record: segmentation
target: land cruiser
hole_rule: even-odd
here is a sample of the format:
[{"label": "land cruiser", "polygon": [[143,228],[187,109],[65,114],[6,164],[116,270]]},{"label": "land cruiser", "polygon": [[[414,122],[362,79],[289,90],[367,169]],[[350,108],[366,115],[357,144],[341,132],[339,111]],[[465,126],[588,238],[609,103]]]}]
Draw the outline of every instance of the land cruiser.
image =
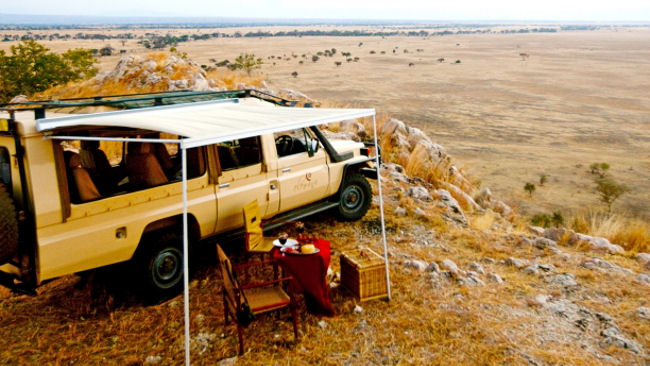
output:
[{"label": "land cruiser", "polygon": [[[156,295],[176,294],[182,287],[182,186],[179,139],[161,124],[160,130],[128,122],[117,126],[95,125],[68,125],[45,131],[38,124],[64,114],[59,112],[79,109],[88,116],[88,108],[122,108],[127,112],[152,111],[166,112],[165,108],[174,108],[178,112],[193,105],[218,100],[234,100],[240,103],[272,104],[276,108],[304,109],[293,102],[254,90],[223,92],[175,92],[41,101],[0,107],[0,284],[18,291],[31,291],[44,282],[64,275],[86,271],[122,262],[132,263],[137,278],[148,291]],[[361,142],[328,140],[316,125],[199,146],[186,150],[187,164],[188,223],[190,243],[207,241],[219,235],[238,233],[243,225],[242,208],[256,198],[267,230],[290,220],[327,210],[333,211],[341,220],[357,220],[366,214],[372,198],[372,191],[366,177],[376,178],[371,150]],[[99,116],[115,116],[125,111],[92,113]],[[178,120],[186,127],[193,122]]]}]

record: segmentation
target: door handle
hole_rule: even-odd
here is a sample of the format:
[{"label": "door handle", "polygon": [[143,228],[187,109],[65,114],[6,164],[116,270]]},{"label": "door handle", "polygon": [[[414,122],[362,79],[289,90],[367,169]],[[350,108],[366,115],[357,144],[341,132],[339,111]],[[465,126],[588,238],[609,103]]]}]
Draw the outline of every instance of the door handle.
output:
[{"label": "door handle", "polygon": [[222,183],[224,184],[219,184],[219,188],[226,188],[230,186],[230,184],[228,183]]},{"label": "door handle", "polygon": [[284,168],[280,171],[284,173],[292,171],[291,170],[291,168]]},{"label": "door handle", "polygon": [[271,183],[270,185],[270,189],[273,190],[277,189],[277,185],[275,183]]}]

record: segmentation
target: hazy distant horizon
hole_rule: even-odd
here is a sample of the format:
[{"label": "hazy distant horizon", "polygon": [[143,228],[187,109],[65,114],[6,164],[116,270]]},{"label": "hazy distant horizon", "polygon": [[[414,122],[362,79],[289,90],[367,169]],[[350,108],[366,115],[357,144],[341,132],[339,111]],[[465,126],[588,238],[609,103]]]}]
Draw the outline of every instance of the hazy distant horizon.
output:
[{"label": "hazy distant horizon", "polygon": [[433,2],[429,0],[330,0],[322,2],[306,2],[302,0],[248,0],[244,2],[210,2],[202,0],[184,0],[180,2],[173,0],[115,0],[107,1],[67,0],[63,2],[54,2],[50,0],[23,0],[3,3],[1,12],[5,14],[45,17],[49,16],[94,18],[99,17],[112,17],[123,18],[134,17],[164,21],[171,18],[194,19],[198,18],[227,20],[232,18],[248,20],[264,20],[304,22],[326,21],[349,22],[391,22],[434,21],[438,22],[453,21],[502,21],[613,22],[650,22],[650,2],[646,0],[546,0],[542,2],[532,2],[517,0],[459,0],[452,2]]},{"label": "hazy distant horizon", "polygon": [[164,15],[154,16],[65,15],[59,14],[20,14],[0,13],[0,26],[64,26],[139,25],[194,25],[237,26],[262,26],[277,25],[281,26],[320,25],[386,25],[447,24],[451,25],[458,24],[520,24],[524,23],[555,24],[585,23],[596,24],[630,24],[649,25],[650,21],[626,20],[575,20],[511,19],[363,19],[341,18],[268,18],[246,17],[168,16]]}]

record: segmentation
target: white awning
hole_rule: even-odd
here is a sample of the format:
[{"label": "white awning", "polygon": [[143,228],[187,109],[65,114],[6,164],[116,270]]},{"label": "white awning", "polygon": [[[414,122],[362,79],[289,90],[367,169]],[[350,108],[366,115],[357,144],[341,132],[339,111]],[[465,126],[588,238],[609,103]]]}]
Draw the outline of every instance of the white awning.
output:
[{"label": "white awning", "polygon": [[246,99],[230,99],[127,110],[41,119],[36,121],[36,128],[42,132],[84,126],[120,127],[133,128],[176,134],[183,138],[181,144],[184,149],[265,134],[375,115],[375,109],[310,108],[284,107],[260,100],[248,98]]}]

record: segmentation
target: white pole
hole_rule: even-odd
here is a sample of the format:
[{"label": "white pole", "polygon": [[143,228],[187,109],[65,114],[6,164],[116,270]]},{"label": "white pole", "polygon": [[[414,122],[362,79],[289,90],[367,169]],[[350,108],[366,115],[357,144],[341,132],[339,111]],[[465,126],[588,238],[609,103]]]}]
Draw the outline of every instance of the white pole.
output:
[{"label": "white pole", "polygon": [[187,181],[187,172],[186,163],[187,156],[185,147],[181,147],[182,157],[181,155],[182,185],[182,191],[183,211],[182,215],[183,227],[183,268],[184,274],[183,278],[184,284],[184,312],[185,362],[186,366],[190,366],[190,323],[189,300],[189,286],[188,243],[188,226]]},{"label": "white pole", "polygon": [[388,255],[384,213],[382,191],[380,170],[381,170],[379,153],[376,122],[376,117],[373,113],[374,142],[375,146],[376,162],[377,176],[378,190],[380,209],[381,224],[383,245],[384,249],[384,256],[386,277],[387,291],[388,300],[391,300],[391,291],[389,269]]}]

